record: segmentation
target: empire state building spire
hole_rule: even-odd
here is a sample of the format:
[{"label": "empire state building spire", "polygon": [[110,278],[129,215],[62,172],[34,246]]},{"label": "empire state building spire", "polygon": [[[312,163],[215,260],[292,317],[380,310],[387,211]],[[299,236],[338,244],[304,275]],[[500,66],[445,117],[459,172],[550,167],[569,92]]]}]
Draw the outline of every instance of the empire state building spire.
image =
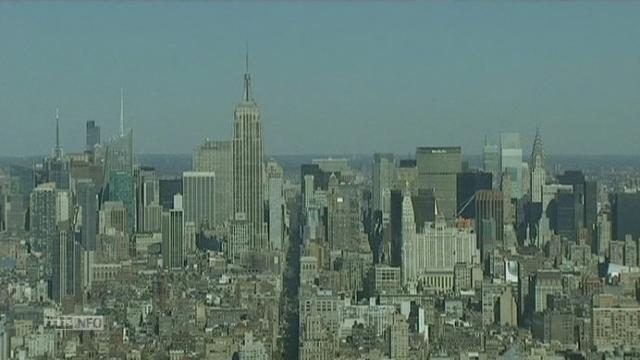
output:
[{"label": "empire state building spire", "polygon": [[242,234],[232,240],[232,248],[255,251],[263,251],[268,249],[264,220],[263,165],[263,145],[260,109],[253,99],[251,92],[251,80],[248,65],[248,50],[245,57],[244,92],[243,100],[237,105],[234,113],[233,164],[233,209],[235,222],[239,230],[235,233]]},{"label": "empire state building spire", "polygon": [[244,89],[243,100],[246,102],[252,102],[251,85],[251,77],[249,71],[249,55],[248,44],[247,47],[245,57],[245,64],[244,85]]}]

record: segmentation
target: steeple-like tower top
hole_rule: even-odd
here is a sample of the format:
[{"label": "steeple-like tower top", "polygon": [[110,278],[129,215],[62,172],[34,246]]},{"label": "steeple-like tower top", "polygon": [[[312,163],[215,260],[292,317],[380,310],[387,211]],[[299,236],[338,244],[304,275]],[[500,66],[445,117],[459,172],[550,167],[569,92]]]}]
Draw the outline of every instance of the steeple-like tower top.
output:
[{"label": "steeple-like tower top", "polygon": [[531,159],[531,163],[530,165],[532,170],[538,168],[544,168],[544,157],[543,144],[539,128],[537,128],[536,133],[533,144]]},{"label": "steeple-like tower top", "polygon": [[402,227],[410,226],[415,228],[415,216],[414,212],[412,199],[409,191],[406,191],[403,197],[402,206]]}]

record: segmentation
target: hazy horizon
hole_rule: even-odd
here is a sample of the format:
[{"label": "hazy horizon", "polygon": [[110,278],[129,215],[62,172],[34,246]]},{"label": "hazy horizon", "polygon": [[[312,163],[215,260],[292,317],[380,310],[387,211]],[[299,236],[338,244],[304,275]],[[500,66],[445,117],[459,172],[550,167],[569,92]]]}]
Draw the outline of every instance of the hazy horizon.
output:
[{"label": "hazy horizon", "polygon": [[640,97],[640,28],[636,25],[640,2],[489,2],[477,3],[459,2],[255,3],[190,2],[184,3],[65,2],[0,3],[0,67],[5,71],[0,82],[1,133],[0,156],[48,154],[54,142],[54,108],[60,107],[63,149],[69,153],[83,150],[85,122],[93,119],[101,126],[103,141],[115,135],[118,125],[120,88],[124,88],[126,123],[134,128],[137,153],[188,153],[206,138],[230,139],[234,107],[241,98],[245,45],[248,40],[255,98],[261,107],[267,154],[359,153],[388,152],[406,154],[423,145],[461,145],[465,153],[480,154],[485,133],[496,143],[499,132],[520,132],[523,151],[529,154],[536,127],[541,127],[546,153],[577,154],[631,155],[636,153]]}]

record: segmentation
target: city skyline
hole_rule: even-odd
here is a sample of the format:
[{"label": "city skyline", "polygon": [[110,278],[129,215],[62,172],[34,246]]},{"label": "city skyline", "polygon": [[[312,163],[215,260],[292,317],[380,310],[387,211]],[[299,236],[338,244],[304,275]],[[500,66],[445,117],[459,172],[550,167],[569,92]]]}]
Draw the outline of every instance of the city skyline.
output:
[{"label": "city skyline", "polygon": [[640,50],[628,45],[640,35],[633,11],[639,5],[566,2],[393,2],[327,4],[277,3],[157,2],[133,2],[11,4],[0,2],[0,67],[7,70],[0,78],[0,250],[0,360],[46,359],[217,360],[634,359],[640,358],[640,158],[634,136],[640,105]]},{"label": "city skyline", "polygon": [[[102,129],[103,140],[118,134],[119,90],[124,87],[126,119],[136,134],[147,134],[135,140],[138,154],[189,153],[206,138],[215,140],[231,136],[232,108],[241,91],[244,44],[250,42],[256,93],[261,101],[265,132],[265,153],[272,155],[327,153],[362,154],[380,151],[404,154],[424,145],[461,145],[465,154],[480,154],[484,133],[497,140],[500,132],[520,132],[526,149],[532,141],[537,127],[541,128],[549,154],[634,154],[638,147],[627,134],[636,130],[634,123],[640,110],[638,76],[640,52],[628,44],[640,34],[631,16],[639,3],[618,3],[614,5],[557,3],[534,6],[524,3],[375,5],[363,8],[353,4],[340,4],[340,15],[332,11],[334,5],[245,7],[241,4],[163,3],[153,7],[128,2],[113,6],[97,3],[73,6],[63,3],[34,5],[2,3],[0,14],[0,38],[6,45],[0,64],[9,70],[0,85],[0,106],[4,109],[0,151],[3,156],[40,155],[51,151],[55,107],[60,107],[62,147],[68,151],[80,151],[85,121],[94,120]],[[377,30],[374,21],[387,19],[393,26]],[[142,24],[134,20],[140,13],[148,13],[151,20]],[[168,21],[167,12],[191,18]],[[251,19],[270,25],[267,30],[252,24]],[[496,18],[493,11],[505,11],[509,16]],[[464,8],[464,16],[450,17]],[[216,37],[223,30],[231,36]],[[355,17],[362,12],[369,20]]]}]

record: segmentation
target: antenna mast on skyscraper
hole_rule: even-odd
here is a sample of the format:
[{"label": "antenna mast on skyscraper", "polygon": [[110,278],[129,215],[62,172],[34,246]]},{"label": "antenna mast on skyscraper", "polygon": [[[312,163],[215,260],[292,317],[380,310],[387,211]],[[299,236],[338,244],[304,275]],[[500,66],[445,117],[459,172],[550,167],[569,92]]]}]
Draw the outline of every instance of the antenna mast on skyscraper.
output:
[{"label": "antenna mast on skyscraper", "polygon": [[246,43],[245,66],[245,70],[246,69],[245,73],[249,74],[249,49],[248,40]]},{"label": "antenna mast on skyscraper", "polygon": [[62,150],[60,144],[60,139],[59,118],[59,108],[56,108],[55,118],[56,122],[56,141],[55,146],[53,150],[53,155],[54,159],[60,160],[62,157]]},{"label": "antenna mast on skyscraper", "polygon": [[120,136],[123,137],[124,135],[124,103],[123,88],[121,88],[120,110]]},{"label": "antenna mast on skyscraper", "polygon": [[244,85],[244,101],[246,102],[250,102],[251,100],[251,81],[249,71],[249,50],[248,41],[246,44],[245,64]]},{"label": "antenna mast on skyscraper", "polygon": [[59,108],[56,108],[56,113],[55,117],[56,121],[56,149],[58,149],[60,148],[60,144],[59,127]]}]

